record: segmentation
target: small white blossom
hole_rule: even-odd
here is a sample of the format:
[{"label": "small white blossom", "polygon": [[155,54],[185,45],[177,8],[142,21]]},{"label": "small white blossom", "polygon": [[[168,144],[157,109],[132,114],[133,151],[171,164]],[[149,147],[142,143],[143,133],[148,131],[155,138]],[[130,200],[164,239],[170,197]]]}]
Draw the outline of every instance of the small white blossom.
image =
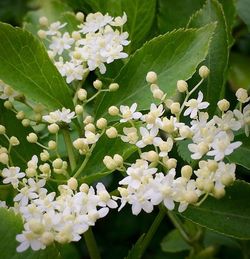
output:
[{"label": "small white blossom", "polygon": [[4,184],[8,184],[8,183],[12,184],[14,188],[17,188],[19,183],[19,179],[23,178],[25,175],[25,173],[21,172],[19,167],[10,167],[8,168],[4,168],[2,171],[2,175],[4,178],[3,182]]},{"label": "small white blossom", "polygon": [[62,110],[57,110],[53,112],[50,112],[49,115],[47,115],[43,116],[43,120],[44,120],[50,124],[55,123],[61,122],[70,123],[73,118],[74,118],[75,114],[75,112],[71,112],[70,109],[62,108]]},{"label": "small white blossom", "polygon": [[121,104],[120,108],[122,119],[121,118],[120,122],[126,122],[130,120],[135,119],[135,120],[139,119],[142,115],[140,112],[136,112],[137,106],[137,105],[135,102],[131,107],[122,105]]}]

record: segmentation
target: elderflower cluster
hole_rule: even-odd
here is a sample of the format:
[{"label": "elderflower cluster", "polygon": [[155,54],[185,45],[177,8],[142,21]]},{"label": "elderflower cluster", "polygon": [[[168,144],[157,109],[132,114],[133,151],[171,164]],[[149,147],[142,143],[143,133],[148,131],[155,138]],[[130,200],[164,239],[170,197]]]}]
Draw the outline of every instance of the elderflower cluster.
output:
[{"label": "elderflower cluster", "polygon": [[78,29],[72,32],[67,31],[67,23],[60,23],[59,21],[49,24],[46,17],[40,17],[40,23],[44,28],[38,31],[39,37],[48,41],[48,53],[62,76],[66,78],[67,83],[70,83],[75,80],[82,80],[87,73],[98,68],[103,75],[106,71],[106,64],[112,63],[114,60],[128,57],[128,54],[124,52],[124,46],[126,46],[130,43],[128,40],[128,33],[122,31],[123,25],[128,21],[125,12],[122,17],[112,17],[107,14],[104,15],[99,12],[87,14],[85,21],[82,13],[76,13],[76,18],[79,22]]},{"label": "elderflower cluster", "polygon": [[[236,164],[226,162],[226,157],[234,152],[242,143],[234,140],[234,133],[243,128],[247,136],[249,135],[250,117],[250,104],[247,104],[250,98],[245,90],[239,89],[236,94],[241,108],[244,103],[244,108],[229,110],[229,102],[225,99],[218,102],[218,114],[209,119],[209,116],[205,109],[209,106],[209,102],[203,101],[203,94],[200,90],[195,97],[191,97],[208,75],[209,69],[203,66],[198,70],[202,80],[192,89],[188,90],[188,84],[182,80],[177,81],[177,90],[181,93],[185,93],[185,97],[182,103],[166,98],[166,94],[157,86],[157,75],[154,71],[148,73],[146,79],[155,98],[162,101],[159,105],[152,103],[148,112],[143,114],[137,111],[137,104],[135,103],[130,106],[110,107],[109,114],[120,117],[120,123],[126,123],[122,133],[116,132],[116,136],[120,137],[122,141],[135,145],[138,149],[139,153],[137,160],[125,169],[127,175],[119,183],[120,199],[121,203],[119,210],[124,207],[127,203],[132,205],[132,212],[135,216],[143,210],[149,214],[155,206],[163,203],[168,210],[173,210],[177,202],[179,212],[183,212],[190,204],[199,205],[210,195],[220,199],[225,193],[225,187],[231,184],[235,179]],[[179,169],[178,162],[173,156],[173,149],[175,145],[187,145],[187,150],[193,160],[193,168],[188,164]],[[104,160],[105,165],[109,168],[109,164]],[[190,117],[187,121],[185,117]],[[113,126],[113,131],[117,130]]]}]

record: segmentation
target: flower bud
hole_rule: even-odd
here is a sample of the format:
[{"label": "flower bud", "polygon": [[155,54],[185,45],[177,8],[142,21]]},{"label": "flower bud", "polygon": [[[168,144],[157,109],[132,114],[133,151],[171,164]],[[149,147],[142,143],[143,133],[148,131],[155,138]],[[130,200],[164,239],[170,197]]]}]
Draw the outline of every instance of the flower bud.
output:
[{"label": "flower bud", "polygon": [[88,116],[84,119],[83,123],[86,124],[93,123],[94,122],[94,118],[92,116]]},{"label": "flower bud", "polygon": [[166,161],[165,162],[165,163],[168,168],[169,169],[176,168],[177,164],[177,160],[173,158],[171,158]]},{"label": "flower bud", "polygon": [[216,187],[218,188],[214,187],[213,192],[214,197],[217,199],[219,199],[225,196],[225,189],[221,187]]},{"label": "flower bud", "polygon": [[23,120],[25,117],[25,113],[23,111],[19,111],[16,115],[16,118],[20,120]]},{"label": "flower bud", "polygon": [[52,134],[56,134],[59,130],[59,126],[55,123],[48,125],[48,131]]},{"label": "flower bud", "polygon": [[38,136],[34,133],[30,133],[27,137],[27,141],[31,143],[37,143],[38,139]]},{"label": "flower bud", "polygon": [[146,81],[151,84],[156,83],[157,79],[157,74],[155,72],[151,71],[147,73],[146,77]]},{"label": "flower bud", "polygon": [[30,120],[28,119],[23,119],[22,122],[21,122],[24,127],[29,127],[30,125]]},{"label": "flower bud", "polygon": [[67,181],[67,184],[71,190],[76,190],[78,186],[78,183],[76,178],[72,177]]},{"label": "flower bud", "polygon": [[42,26],[48,26],[48,18],[44,16],[43,16],[39,18],[39,24]]},{"label": "flower bud", "polygon": [[115,127],[110,127],[110,128],[106,130],[106,135],[110,138],[116,138],[118,135],[118,133]]},{"label": "flower bud", "polygon": [[9,161],[9,157],[7,153],[0,153],[0,163],[7,165]]},{"label": "flower bud", "polygon": [[188,85],[186,81],[182,80],[178,80],[177,83],[177,90],[181,93],[186,92],[188,89]]},{"label": "flower bud", "polygon": [[37,33],[38,37],[42,39],[45,39],[46,37],[46,32],[43,30],[39,30]]},{"label": "flower bud", "polygon": [[52,163],[53,168],[57,169],[61,169],[63,165],[63,160],[60,158],[56,158],[58,159],[55,159]]},{"label": "flower bud", "polygon": [[223,99],[219,101],[218,102],[217,104],[219,109],[223,112],[227,111],[229,109],[230,105],[230,103],[225,99]]},{"label": "flower bud", "polygon": [[111,106],[110,108],[109,106],[108,113],[112,116],[117,116],[119,113],[119,109],[115,106]]},{"label": "flower bud", "polygon": [[52,140],[48,142],[48,148],[51,150],[53,150],[57,148],[57,143],[54,141]]},{"label": "flower bud", "polygon": [[187,203],[193,204],[197,202],[198,201],[198,197],[196,193],[193,191],[188,191],[184,194],[184,198]]},{"label": "flower bud", "polygon": [[41,237],[41,240],[44,245],[47,246],[53,243],[54,241],[54,235],[52,233],[48,232],[44,232]]},{"label": "flower bud", "polygon": [[50,159],[50,155],[48,151],[46,150],[42,150],[44,151],[40,153],[40,157],[41,161],[45,162],[49,160]]},{"label": "flower bud", "polygon": [[81,185],[79,189],[81,192],[87,193],[89,190],[89,186],[85,183],[81,184]]},{"label": "flower bud", "polygon": [[30,229],[33,233],[38,234],[42,234],[44,231],[44,226],[40,221],[40,220],[32,218],[32,219],[29,220],[28,223]]},{"label": "flower bud", "polygon": [[81,115],[82,114],[84,110],[82,106],[80,105],[76,105],[75,108],[75,112],[77,115]]},{"label": "flower bud", "polygon": [[171,113],[174,114],[178,114],[180,111],[180,103],[178,102],[173,102],[170,107]]},{"label": "flower bud", "polygon": [[108,168],[107,169],[111,170],[115,170],[117,168],[117,164],[112,157],[108,156],[105,156],[103,160],[104,165]]},{"label": "flower bud", "polygon": [[247,90],[242,88],[239,88],[236,93],[235,95],[236,95],[238,101],[242,103],[244,103],[248,101],[249,100]]},{"label": "flower bud", "polygon": [[8,100],[4,102],[4,107],[9,110],[11,110],[13,108],[13,104],[9,101]]},{"label": "flower bud", "polygon": [[189,180],[191,178],[192,174],[193,171],[191,166],[187,165],[186,165],[182,167],[181,170],[181,176]]},{"label": "flower bud", "polygon": [[84,14],[81,12],[77,12],[76,15],[76,19],[81,22],[85,21],[84,20]]},{"label": "flower bud", "polygon": [[30,177],[30,178],[35,176],[36,174],[36,169],[34,168],[27,168],[25,171],[27,176]]},{"label": "flower bud", "polygon": [[102,81],[101,81],[97,79],[97,81],[96,79],[93,83],[94,88],[98,90],[100,90],[102,87],[103,86]]},{"label": "flower bud", "polygon": [[97,120],[96,124],[97,128],[102,130],[103,129],[107,127],[107,120],[105,118],[101,118]]},{"label": "flower bud", "polygon": [[118,168],[119,167],[123,165],[123,157],[121,155],[117,154],[115,154],[113,158],[113,159],[116,163]]},{"label": "flower bud", "polygon": [[189,127],[187,126],[182,126],[181,128],[180,126],[179,132],[180,136],[184,138],[191,138],[193,134]]},{"label": "flower bud", "polygon": [[0,134],[5,134],[6,132],[6,128],[2,125],[0,125]]},{"label": "flower bud", "polygon": [[155,90],[151,93],[153,93],[153,97],[156,99],[162,100],[164,96],[164,92],[162,90],[158,89]]},{"label": "flower bud", "polygon": [[115,83],[111,83],[109,86],[110,93],[111,92],[113,92],[118,90],[119,88],[119,84]]},{"label": "flower bud", "polygon": [[94,124],[92,123],[87,124],[84,128],[85,131],[90,131],[94,133],[96,132],[96,129]]},{"label": "flower bud", "polygon": [[9,141],[10,145],[15,146],[19,145],[20,143],[18,139],[19,138],[14,137],[16,136],[11,136],[13,137],[10,137]]},{"label": "flower bud", "polygon": [[204,65],[199,68],[199,73],[200,77],[204,79],[208,77],[210,72],[210,71],[207,66],[204,66]]},{"label": "flower bud", "polygon": [[45,163],[41,165],[40,164],[39,169],[43,174],[48,175],[51,173],[50,165],[47,163]]},{"label": "flower bud", "polygon": [[80,101],[82,101],[86,100],[87,96],[87,91],[86,90],[81,88],[81,90],[80,88],[77,92],[77,96]]}]

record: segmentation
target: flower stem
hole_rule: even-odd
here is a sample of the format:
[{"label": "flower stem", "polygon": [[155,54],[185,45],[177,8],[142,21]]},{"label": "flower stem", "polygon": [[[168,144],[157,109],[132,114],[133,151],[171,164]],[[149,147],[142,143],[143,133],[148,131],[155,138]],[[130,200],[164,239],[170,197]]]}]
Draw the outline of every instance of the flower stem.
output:
[{"label": "flower stem", "polygon": [[101,259],[101,257],[95,240],[91,227],[90,227],[87,232],[84,233],[85,242],[89,253],[90,258],[93,259]]},{"label": "flower stem", "polygon": [[161,208],[158,214],[154,220],[148,231],[143,240],[141,248],[141,255],[140,253],[141,257],[147,248],[153,237],[157,230],[165,215],[165,213]]},{"label": "flower stem", "polygon": [[75,169],[76,165],[76,163],[74,153],[73,147],[70,135],[68,130],[63,129],[62,131],[64,139],[65,144],[67,149],[69,160],[72,172]]}]

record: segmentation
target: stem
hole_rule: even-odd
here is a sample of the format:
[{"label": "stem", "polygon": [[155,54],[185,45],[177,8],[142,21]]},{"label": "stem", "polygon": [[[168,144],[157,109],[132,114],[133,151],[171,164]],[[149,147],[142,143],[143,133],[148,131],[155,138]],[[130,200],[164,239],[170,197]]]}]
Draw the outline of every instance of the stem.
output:
[{"label": "stem", "polygon": [[65,144],[67,149],[69,160],[72,172],[74,170],[76,166],[76,162],[75,160],[73,147],[70,135],[68,130],[64,130],[64,128],[62,131],[64,139]]},{"label": "stem", "polygon": [[101,257],[95,240],[91,227],[90,227],[87,232],[84,233],[85,242],[89,253],[90,258],[93,259],[101,259]]},{"label": "stem", "polygon": [[154,220],[147,233],[144,238],[142,243],[140,256],[142,256],[152,239],[158,228],[165,215],[164,209],[163,211],[161,208],[158,214]]},{"label": "stem", "polygon": [[182,223],[178,217],[172,212],[171,211],[167,211],[168,216],[173,224],[179,231],[184,240],[189,244],[190,244],[190,238],[188,234],[184,228]]}]

